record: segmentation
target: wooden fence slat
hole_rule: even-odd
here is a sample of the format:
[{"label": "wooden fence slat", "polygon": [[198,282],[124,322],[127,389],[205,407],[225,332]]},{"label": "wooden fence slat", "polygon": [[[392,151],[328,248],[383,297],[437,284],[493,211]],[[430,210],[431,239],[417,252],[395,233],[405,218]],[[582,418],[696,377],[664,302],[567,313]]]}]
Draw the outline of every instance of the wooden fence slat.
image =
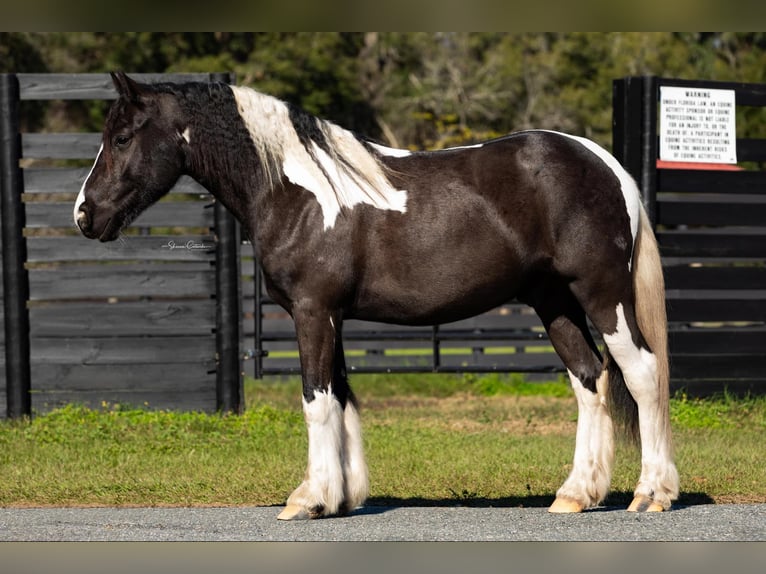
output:
[{"label": "wooden fence slat", "polygon": [[664,269],[666,288],[671,289],[719,289],[723,290],[736,289],[757,289],[766,287],[766,266],[755,264],[748,266],[720,265],[715,266],[667,265]]},{"label": "wooden fence slat", "polygon": [[[151,296],[174,297],[196,297],[213,295],[215,291],[214,278],[209,269],[200,269],[198,265],[191,263],[185,267],[181,264],[153,265],[93,265],[89,266],[81,265],[50,269],[31,269],[29,273],[30,277],[30,300],[71,299],[117,297],[142,297]],[[172,265],[173,269],[164,269]]]},{"label": "wooden fence slat", "polygon": [[178,301],[120,302],[115,304],[75,303],[35,305],[30,307],[30,319],[33,337],[80,337],[139,336],[178,336],[207,335],[215,328],[215,305],[213,300],[180,300]]},{"label": "wooden fence slat", "polygon": [[36,392],[63,391],[83,392],[98,391],[131,391],[136,392],[170,390],[177,389],[179,393],[178,399],[183,401],[183,393],[205,391],[214,394],[212,384],[215,375],[193,363],[181,363],[149,364],[139,363],[128,366],[111,364],[81,365],[66,363],[57,364],[49,363],[35,363],[32,368],[33,378]]},{"label": "wooden fence slat", "polygon": [[657,192],[718,193],[747,194],[766,194],[766,172],[756,171],[719,171],[659,169],[657,173]]},{"label": "wooden fence slat", "polygon": [[27,168],[23,169],[24,179],[24,194],[51,193],[78,193],[91,168],[91,167],[60,168]]},{"label": "wooden fence slat", "polygon": [[213,236],[125,236],[122,241],[106,243],[88,240],[80,236],[60,237],[27,237],[28,261],[32,263],[74,261],[126,261],[141,260],[164,261],[187,261],[210,260],[214,257],[215,242]]},{"label": "wooden fence slat", "polygon": [[700,230],[683,230],[679,231],[663,231],[656,233],[662,257],[688,257],[697,256],[703,258],[714,257],[737,258],[766,258],[766,230],[749,230],[743,233],[706,231]]},{"label": "wooden fence slat", "polygon": [[748,354],[737,355],[699,354],[687,355],[679,353],[674,356],[671,365],[672,377],[679,379],[715,379],[730,380],[754,378],[761,379],[766,371],[766,355]]},{"label": "wooden fence slat", "polygon": [[[92,164],[85,167],[65,168],[38,168],[32,167],[23,169],[24,179],[24,194],[51,194],[58,193],[77,194],[80,190],[85,179],[90,171]],[[205,188],[188,176],[182,176],[169,193],[191,194],[210,197]]]},{"label": "wooden fence slat", "polygon": [[44,158],[57,159],[95,159],[103,136],[99,133],[27,133],[22,135],[22,157],[29,159],[40,159]]},{"label": "wooden fence slat", "polygon": [[766,301],[766,287],[762,285],[760,289],[731,289],[727,290],[713,289],[676,289],[672,288],[666,289],[666,299],[671,306],[677,300],[715,301],[725,300],[748,301]]},{"label": "wooden fence slat", "polygon": [[661,225],[716,226],[762,226],[766,221],[766,204],[763,200],[766,196],[751,196],[751,201],[733,201],[716,195],[715,198],[699,198],[689,199],[676,197],[670,198],[659,197],[657,203],[657,223]]},{"label": "wooden fence slat", "polygon": [[33,362],[40,363],[88,365],[109,364],[115,365],[152,364],[158,363],[167,364],[195,363],[214,366],[215,342],[212,335],[205,337],[139,337],[94,338],[82,337],[69,339],[32,337],[31,354]]},{"label": "wooden fence slat", "polygon": [[668,320],[675,322],[766,322],[766,300],[761,299],[747,300],[726,299],[714,300],[698,300],[682,298],[668,302]]},{"label": "wooden fence slat", "polygon": [[674,329],[672,325],[669,331],[669,346],[673,356],[683,354],[687,355],[728,354],[762,354],[766,348],[766,331],[762,328],[698,328]]},{"label": "wooden fence slat", "polygon": [[[129,227],[213,227],[212,209],[205,209],[206,202],[200,201],[161,201],[143,212]],[[26,228],[73,228],[73,202],[27,202],[25,206],[26,212]]]}]

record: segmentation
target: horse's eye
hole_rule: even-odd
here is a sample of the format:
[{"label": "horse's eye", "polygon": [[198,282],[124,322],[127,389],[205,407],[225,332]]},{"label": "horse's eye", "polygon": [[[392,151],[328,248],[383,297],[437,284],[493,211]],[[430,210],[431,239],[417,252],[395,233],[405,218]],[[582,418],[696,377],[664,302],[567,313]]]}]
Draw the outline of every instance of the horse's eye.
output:
[{"label": "horse's eye", "polygon": [[116,147],[124,147],[131,141],[132,137],[133,136],[127,135],[119,135],[117,136],[116,136],[114,141]]}]

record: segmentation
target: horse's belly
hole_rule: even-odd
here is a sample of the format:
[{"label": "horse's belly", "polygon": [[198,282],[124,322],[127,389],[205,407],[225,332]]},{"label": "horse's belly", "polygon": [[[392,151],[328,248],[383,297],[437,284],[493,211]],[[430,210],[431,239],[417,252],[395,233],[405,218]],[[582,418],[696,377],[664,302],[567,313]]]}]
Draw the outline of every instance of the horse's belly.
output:
[{"label": "horse's belly", "polygon": [[515,296],[518,286],[513,277],[498,270],[485,270],[484,275],[452,269],[448,269],[441,273],[420,272],[413,276],[401,278],[383,274],[359,291],[357,299],[349,314],[357,319],[413,325],[428,325],[452,322],[470,317],[489,310],[510,300]]}]

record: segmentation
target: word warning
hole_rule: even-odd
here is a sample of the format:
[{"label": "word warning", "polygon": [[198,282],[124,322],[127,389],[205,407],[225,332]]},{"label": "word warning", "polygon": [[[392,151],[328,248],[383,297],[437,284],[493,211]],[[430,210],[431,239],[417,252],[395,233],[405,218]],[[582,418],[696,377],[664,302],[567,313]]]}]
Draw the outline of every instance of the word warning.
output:
[{"label": "word warning", "polygon": [[730,90],[660,86],[660,159],[668,161],[733,164],[737,162],[736,149],[735,92]]}]

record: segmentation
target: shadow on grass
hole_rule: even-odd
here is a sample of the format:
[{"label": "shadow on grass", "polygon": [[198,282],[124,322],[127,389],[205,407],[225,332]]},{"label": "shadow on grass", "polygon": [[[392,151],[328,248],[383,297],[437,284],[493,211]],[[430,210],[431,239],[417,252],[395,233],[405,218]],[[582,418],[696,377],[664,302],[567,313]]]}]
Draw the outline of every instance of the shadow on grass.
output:
[{"label": "shadow on grass", "polygon": [[[555,498],[555,492],[548,495],[534,495],[493,498],[475,497],[471,496],[437,499],[418,497],[407,498],[385,497],[370,497],[363,508],[354,513],[367,514],[383,513],[393,507],[469,507],[486,508],[490,507],[511,508],[546,508],[551,505]],[[622,509],[626,509],[633,499],[633,493],[626,491],[617,491],[609,494],[602,505],[590,511],[600,511]],[[677,508],[715,503],[713,499],[705,493],[699,492],[683,492],[672,507]]]}]

